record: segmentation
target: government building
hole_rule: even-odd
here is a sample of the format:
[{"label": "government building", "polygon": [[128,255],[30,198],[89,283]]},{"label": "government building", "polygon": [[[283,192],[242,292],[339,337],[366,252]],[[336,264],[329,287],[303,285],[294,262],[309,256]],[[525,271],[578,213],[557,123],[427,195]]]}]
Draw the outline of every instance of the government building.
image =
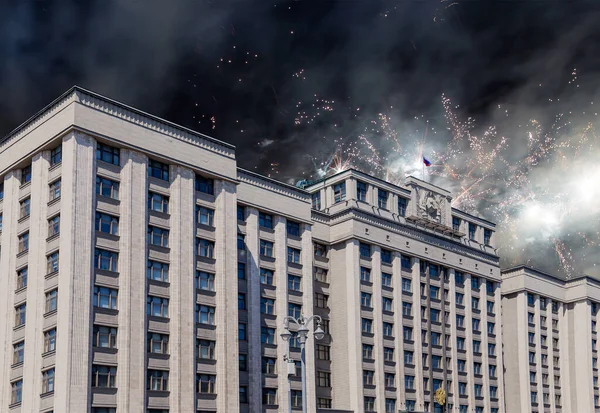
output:
[{"label": "government building", "polygon": [[[285,317],[320,316],[320,322],[311,324],[305,350],[307,413],[434,412],[447,413],[592,412],[598,400],[595,301],[600,301],[596,282],[585,277],[568,283],[526,268],[500,271],[494,224],[451,207],[452,193],[411,176],[399,187],[352,169],[297,188],[237,167],[235,147],[75,86],[7,136],[0,147],[0,413],[102,413],[277,412],[302,411],[301,344],[292,322],[290,340],[283,336]],[[315,339],[317,325],[325,333]]]}]

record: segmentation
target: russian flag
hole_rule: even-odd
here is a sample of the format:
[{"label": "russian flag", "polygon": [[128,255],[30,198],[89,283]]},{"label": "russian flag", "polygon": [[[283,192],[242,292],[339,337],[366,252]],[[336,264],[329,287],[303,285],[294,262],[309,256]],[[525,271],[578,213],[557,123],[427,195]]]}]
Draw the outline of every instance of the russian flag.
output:
[{"label": "russian flag", "polygon": [[423,161],[424,165],[428,167],[431,166],[431,162],[427,159],[424,157],[423,156]]}]

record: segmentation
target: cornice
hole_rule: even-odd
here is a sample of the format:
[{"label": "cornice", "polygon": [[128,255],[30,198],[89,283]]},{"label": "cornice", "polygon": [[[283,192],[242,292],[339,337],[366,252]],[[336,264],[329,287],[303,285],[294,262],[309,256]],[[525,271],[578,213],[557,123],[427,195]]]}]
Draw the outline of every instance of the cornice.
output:
[{"label": "cornice", "polygon": [[292,186],[252,172],[238,168],[237,173],[238,181],[274,192],[308,203],[310,202],[310,194],[303,190]]}]

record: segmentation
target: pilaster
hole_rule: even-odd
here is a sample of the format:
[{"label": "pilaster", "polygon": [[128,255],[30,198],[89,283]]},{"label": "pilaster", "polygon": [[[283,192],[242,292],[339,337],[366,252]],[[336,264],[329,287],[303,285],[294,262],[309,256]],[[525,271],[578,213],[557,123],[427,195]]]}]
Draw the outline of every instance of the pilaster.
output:
[{"label": "pilaster", "polygon": [[[276,286],[277,294],[277,298],[275,301],[275,314],[277,315],[276,334],[275,338],[277,345],[277,371],[282,374],[278,374],[278,403],[280,411],[284,411],[289,405],[289,399],[287,369],[286,363],[283,359],[283,355],[287,349],[288,343],[282,339],[280,335],[283,324],[283,319],[288,315],[287,284],[287,240],[286,221],[284,217],[280,216],[273,216],[275,236],[274,250],[275,262],[274,282]],[[289,325],[294,332],[296,330],[293,323]]]},{"label": "pilaster", "polygon": [[382,305],[381,254],[381,248],[378,246],[372,246],[372,261],[371,278],[373,286],[372,296],[373,312],[374,346],[376,395],[375,406],[377,411],[385,412],[385,388],[383,340],[383,316]]},{"label": "pilaster", "polygon": [[416,411],[424,409],[423,365],[422,358],[422,353],[423,349],[421,332],[422,328],[421,303],[421,285],[420,262],[419,258],[411,258],[412,274],[413,296],[412,311],[413,309],[413,330],[414,352],[415,378],[414,382],[416,397]]},{"label": "pilaster", "polygon": [[[303,310],[307,314],[312,311],[314,307],[313,274],[313,249],[311,225],[307,224],[302,224],[302,234],[301,239],[302,251],[301,255],[302,271]],[[315,350],[314,323],[312,323],[310,332],[306,342],[305,358],[306,362],[307,392],[307,413],[316,413],[316,380],[311,378],[316,378],[315,363]]]},{"label": "pilaster", "polygon": [[465,313],[466,349],[467,387],[468,403],[470,410],[474,411],[475,404],[474,385],[474,364],[473,341],[474,336],[473,332],[472,301],[472,293],[471,274],[464,274],[464,284],[465,282],[464,295]]}]

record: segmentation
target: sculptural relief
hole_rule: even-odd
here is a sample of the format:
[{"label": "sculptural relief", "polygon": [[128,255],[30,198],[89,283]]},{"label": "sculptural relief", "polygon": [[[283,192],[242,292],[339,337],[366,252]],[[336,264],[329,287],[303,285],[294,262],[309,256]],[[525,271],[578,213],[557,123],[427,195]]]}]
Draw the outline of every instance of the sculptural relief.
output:
[{"label": "sculptural relief", "polygon": [[418,198],[418,203],[417,205],[419,217],[428,219],[441,224],[442,218],[442,209],[444,202],[443,197],[430,191],[419,189],[417,194]]}]

